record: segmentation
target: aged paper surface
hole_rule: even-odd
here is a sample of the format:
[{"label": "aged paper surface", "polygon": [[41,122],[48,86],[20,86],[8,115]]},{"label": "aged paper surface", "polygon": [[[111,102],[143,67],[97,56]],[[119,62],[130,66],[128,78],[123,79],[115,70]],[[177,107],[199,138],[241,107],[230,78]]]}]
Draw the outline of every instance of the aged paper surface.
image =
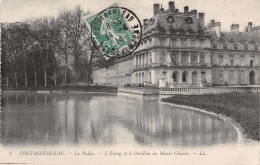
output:
[{"label": "aged paper surface", "polygon": [[181,165],[185,164],[214,165],[224,164],[231,165],[260,165],[259,123],[260,117],[260,0],[159,0],[119,0],[115,1],[103,0],[2,0],[0,4],[1,40],[1,99],[0,122],[0,164],[174,164]]}]

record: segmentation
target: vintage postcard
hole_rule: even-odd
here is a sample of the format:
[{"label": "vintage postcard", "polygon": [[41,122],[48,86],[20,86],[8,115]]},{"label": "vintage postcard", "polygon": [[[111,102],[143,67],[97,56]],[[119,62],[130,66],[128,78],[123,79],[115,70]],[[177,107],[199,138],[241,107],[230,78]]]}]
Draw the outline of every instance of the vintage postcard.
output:
[{"label": "vintage postcard", "polygon": [[260,144],[259,139],[260,127],[260,0],[85,0],[0,0],[1,44],[1,87],[0,132],[0,165],[22,164],[35,165],[55,165],[108,164],[167,165],[260,165]]}]

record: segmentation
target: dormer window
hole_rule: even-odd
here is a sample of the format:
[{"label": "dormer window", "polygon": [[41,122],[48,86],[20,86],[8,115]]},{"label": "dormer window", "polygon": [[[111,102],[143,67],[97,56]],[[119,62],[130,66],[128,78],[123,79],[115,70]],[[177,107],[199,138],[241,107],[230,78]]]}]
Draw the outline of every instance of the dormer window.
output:
[{"label": "dormer window", "polygon": [[178,39],[174,39],[172,40],[173,44],[173,46],[179,47],[181,44],[181,42],[179,38]]},{"label": "dormer window", "polygon": [[182,39],[181,42],[181,46],[187,46],[187,39]]},{"label": "dormer window", "polygon": [[234,44],[231,42],[229,42],[228,47],[228,49],[234,49]]},{"label": "dormer window", "polygon": [[223,49],[223,44],[221,43],[217,43],[217,49]]},{"label": "dormer window", "polygon": [[200,38],[199,43],[200,47],[204,46],[205,42],[205,40],[201,39]]},{"label": "dormer window", "polygon": [[258,42],[257,45],[257,49],[260,50],[260,42]]},{"label": "dormer window", "polygon": [[238,43],[238,49],[240,50],[244,50],[244,45],[242,43]]},{"label": "dormer window", "polygon": [[191,46],[196,46],[197,44],[196,40],[194,39],[192,39],[190,40]]},{"label": "dormer window", "polygon": [[249,43],[248,44],[248,50],[254,50],[255,48],[253,44]]}]

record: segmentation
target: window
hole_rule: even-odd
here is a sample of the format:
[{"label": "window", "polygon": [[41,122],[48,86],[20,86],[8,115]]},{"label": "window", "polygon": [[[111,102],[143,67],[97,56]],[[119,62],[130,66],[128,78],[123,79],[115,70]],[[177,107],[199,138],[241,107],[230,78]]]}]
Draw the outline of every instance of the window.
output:
[{"label": "window", "polygon": [[222,83],[224,80],[223,70],[220,70],[219,75],[219,79]]},{"label": "window", "polygon": [[160,64],[164,64],[165,62],[165,52],[163,50],[160,55]]},{"label": "window", "polygon": [[219,55],[219,65],[223,65],[223,55]]},{"label": "window", "polygon": [[253,65],[254,60],[250,60],[250,66],[254,66]]},{"label": "window", "polygon": [[203,66],[205,63],[205,57],[204,52],[201,52],[200,57],[200,62]]},{"label": "window", "polygon": [[187,71],[184,71],[182,74],[182,82],[187,82]]},{"label": "window", "polygon": [[138,55],[136,55],[136,66],[138,66]]},{"label": "window", "polygon": [[230,65],[233,66],[234,64],[234,56],[231,56],[230,59]]},{"label": "window", "polygon": [[229,80],[232,85],[235,80],[235,75],[234,70],[230,70],[229,78],[230,76]]},{"label": "window", "polygon": [[151,72],[149,72],[149,80],[148,80],[150,84],[151,82]]},{"label": "window", "polygon": [[178,82],[178,72],[176,71],[172,73],[172,79],[174,82]]},{"label": "window", "polygon": [[191,46],[196,46],[197,44],[195,39],[192,39],[191,42]]},{"label": "window", "polygon": [[181,42],[181,46],[185,46],[183,47],[187,46],[187,39],[182,39]]},{"label": "window", "polygon": [[152,64],[152,54],[150,53],[149,52],[150,56],[149,54],[150,58],[150,64]]},{"label": "window", "polygon": [[201,72],[201,79],[202,83],[206,83],[206,73],[205,72]]},{"label": "window", "polygon": [[142,68],[144,66],[145,62],[145,54],[142,54]]},{"label": "window", "polygon": [[250,59],[250,66],[253,66],[254,64],[254,56],[251,56]]},{"label": "window", "polygon": [[204,46],[205,42],[205,40],[201,39],[199,41],[199,45],[200,47]]},{"label": "window", "polygon": [[240,62],[241,66],[244,66],[244,56],[240,56]]},{"label": "window", "polygon": [[181,42],[180,39],[174,39],[173,38],[172,43],[174,47],[178,47],[181,46]]},{"label": "window", "polygon": [[185,51],[181,52],[181,60],[182,64],[187,64],[188,62],[188,52],[187,51],[183,52]]},{"label": "window", "polygon": [[191,63],[196,64],[198,63],[198,52],[191,52]]},{"label": "window", "polygon": [[174,65],[177,65],[179,60],[179,56],[177,55],[179,55],[179,51],[171,51],[170,57],[172,62],[173,62]]}]

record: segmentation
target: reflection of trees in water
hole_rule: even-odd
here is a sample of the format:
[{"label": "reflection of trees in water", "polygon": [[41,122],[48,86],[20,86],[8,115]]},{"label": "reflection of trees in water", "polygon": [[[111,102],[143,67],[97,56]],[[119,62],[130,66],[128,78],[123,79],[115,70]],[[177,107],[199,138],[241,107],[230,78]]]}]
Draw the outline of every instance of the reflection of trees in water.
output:
[{"label": "reflection of trees in water", "polygon": [[209,144],[232,141],[237,138],[236,132],[229,125],[218,119],[198,112],[179,109],[174,107],[150,101],[137,101],[123,100],[113,97],[98,97],[82,94],[46,94],[24,93],[7,93],[1,98],[3,110],[1,118],[2,123],[2,144],[84,144],[88,143],[93,144],[112,144],[116,143],[117,130],[116,126],[120,125],[127,129],[137,143],[147,145],[157,144],[162,145],[169,145],[188,146],[196,144]]},{"label": "reflection of trees in water", "polygon": [[[2,99],[3,104],[4,102],[2,117],[2,143],[7,144],[11,143],[20,144],[24,144],[29,143],[36,144],[40,142],[41,144],[50,143],[58,143],[62,135],[66,141],[77,140],[77,131],[72,139],[65,139],[66,135],[71,134],[71,130],[67,130],[67,124],[66,119],[68,115],[66,106],[69,98],[65,95],[61,94],[50,94],[16,93],[6,93]],[[60,102],[66,102],[65,106],[61,107],[63,109],[58,109]],[[84,98],[84,101],[88,101],[92,98]],[[75,131],[77,129],[77,124],[75,124]],[[75,118],[75,122],[77,123],[77,118]],[[75,109],[75,114],[78,112]],[[71,111],[74,111],[72,108]]]}]

